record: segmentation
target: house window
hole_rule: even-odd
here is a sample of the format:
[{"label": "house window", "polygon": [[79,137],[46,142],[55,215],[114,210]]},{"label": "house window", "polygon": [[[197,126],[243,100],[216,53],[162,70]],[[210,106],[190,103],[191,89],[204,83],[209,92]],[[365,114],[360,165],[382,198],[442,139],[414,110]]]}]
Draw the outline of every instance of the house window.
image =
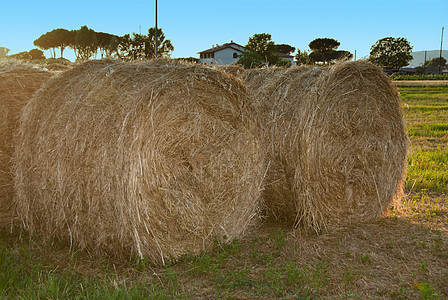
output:
[{"label": "house window", "polygon": [[233,53],[233,58],[238,58],[238,54],[237,53]]}]

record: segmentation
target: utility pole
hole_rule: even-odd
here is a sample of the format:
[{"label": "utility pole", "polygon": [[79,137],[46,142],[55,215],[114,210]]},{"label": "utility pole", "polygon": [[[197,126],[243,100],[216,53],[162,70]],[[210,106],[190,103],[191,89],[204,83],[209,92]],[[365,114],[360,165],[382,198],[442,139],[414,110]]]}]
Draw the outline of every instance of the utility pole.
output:
[{"label": "utility pole", "polygon": [[441,62],[442,54],[443,38],[444,26],[442,26],[441,42],[440,52],[439,59],[439,66],[438,73],[440,76],[441,72]]},{"label": "utility pole", "polygon": [[427,68],[426,64],[427,60],[427,50],[425,50],[424,55],[424,63],[422,67],[423,69],[423,75],[426,75],[426,68]]},{"label": "utility pole", "polygon": [[356,51],[355,49],[354,56],[354,61],[356,61]]},{"label": "utility pole", "polygon": [[157,23],[157,0],[155,0],[155,57],[157,60],[158,56],[158,34],[157,30],[158,32]]}]

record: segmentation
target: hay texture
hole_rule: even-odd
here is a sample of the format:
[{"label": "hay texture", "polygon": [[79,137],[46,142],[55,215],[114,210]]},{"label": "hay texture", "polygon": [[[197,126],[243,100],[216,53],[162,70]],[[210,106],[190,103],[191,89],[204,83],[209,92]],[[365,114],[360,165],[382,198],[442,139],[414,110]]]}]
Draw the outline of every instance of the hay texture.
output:
[{"label": "hay texture", "polygon": [[13,152],[13,136],[18,124],[20,112],[29,100],[34,92],[41,87],[46,80],[50,77],[51,73],[35,66],[30,64],[26,64],[13,60],[1,60],[0,63],[0,228],[11,224],[13,217],[13,203],[14,187],[11,160]]},{"label": "hay texture", "polygon": [[242,236],[258,215],[262,181],[265,173],[264,154],[249,107],[249,98],[241,83],[220,72],[205,67],[156,61],[132,64],[108,60],[87,62],[59,75],[37,94],[25,109],[22,116],[15,160],[18,215],[27,229],[47,237],[73,241],[78,246],[92,252],[107,253],[118,257],[141,256],[163,264],[169,258],[188,253],[197,254],[211,247],[215,238],[225,236],[230,240]]},{"label": "hay texture", "polygon": [[[270,99],[270,95],[275,90],[277,83],[286,70],[285,68],[275,67],[266,67],[262,68],[245,69],[238,77],[246,86],[252,98],[252,105],[256,113],[258,119],[262,125],[262,135],[265,135],[267,131],[267,126],[271,125],[270,119],[273,112],[273,104]],[[267,140],[265,136],[264,138],[265,142]]]},{"label": "hay texture", "polygon": [[[263,102],[270,108],[261,114],[265,129],[264,137],[268,145],[268,158],[270,165],[264,198],[268,212],[279,218],[314,229],[319,232],[327,227],[372,220],[380,216],[389,205],[400,188],[404,176],[408,142],[398,94],[396,89],[380,69],[367,62],[344,62],[330,68],[296,67],[285,72],[274,81],[268,81],[264,88],[264,95],[257,100]],[[256,84],[254,89],[249,82],[248,88],[256,95],[260,95],[260,88]]]},{"label": "hay texture", "polygon": [[230,65],[212,65],[212,68],[216,69],[230,75],[235,77],[238,78],[245,72],[245,69],[239,65],[237,64],[232,64]]},{"label": "hay texture", "polygon": [[239,77],[246,85],[251,91],[251,95],[255,101],[261,101],[265,102],[275,85],[280,76],[285,73],[288,69],[277,67],[268,67],[262,68],[247,69],[239,73]]}]

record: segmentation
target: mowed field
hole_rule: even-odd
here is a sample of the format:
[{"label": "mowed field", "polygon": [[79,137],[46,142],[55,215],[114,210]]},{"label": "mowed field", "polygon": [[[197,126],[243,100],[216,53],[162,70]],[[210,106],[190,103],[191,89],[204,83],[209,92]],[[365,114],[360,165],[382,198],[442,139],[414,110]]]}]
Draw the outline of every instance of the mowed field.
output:
[{"label": "mowed field", "polygon": [[448,297],[448,86],[430,86],[425,87],[400,87],[404,114],[411,142],[408,172],[403,199],[388,210],[379,221],[367,223],[360,222],[354,226],[335,229],[320,235],[300,229],[292,230],[268,220],[242,240],[236,240],[229,244],[217,240],[213,251],[198,257],[186,256],[163,267],[154,266],[148,261],[136,259],[118,263],[106,256],[99,260],[82,251],[70,250],[68,245],[55,243],[46,245],[34,238],[30,240],[25,232],[0,232],[0,299],[173,299],[221,298],[244,299],[270,299],[275,298],[304,299],[444,299]]}]

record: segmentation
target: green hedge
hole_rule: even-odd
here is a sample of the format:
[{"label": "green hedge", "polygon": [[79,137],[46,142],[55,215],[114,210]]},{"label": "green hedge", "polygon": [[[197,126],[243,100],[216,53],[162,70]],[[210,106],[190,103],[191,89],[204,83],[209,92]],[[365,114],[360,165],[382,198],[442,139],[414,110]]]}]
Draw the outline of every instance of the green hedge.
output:
[{"label": "green hedge", "polygon": [[390,76],[392,80],[448,80],[448,76],[446,75],[392,75]]}]

